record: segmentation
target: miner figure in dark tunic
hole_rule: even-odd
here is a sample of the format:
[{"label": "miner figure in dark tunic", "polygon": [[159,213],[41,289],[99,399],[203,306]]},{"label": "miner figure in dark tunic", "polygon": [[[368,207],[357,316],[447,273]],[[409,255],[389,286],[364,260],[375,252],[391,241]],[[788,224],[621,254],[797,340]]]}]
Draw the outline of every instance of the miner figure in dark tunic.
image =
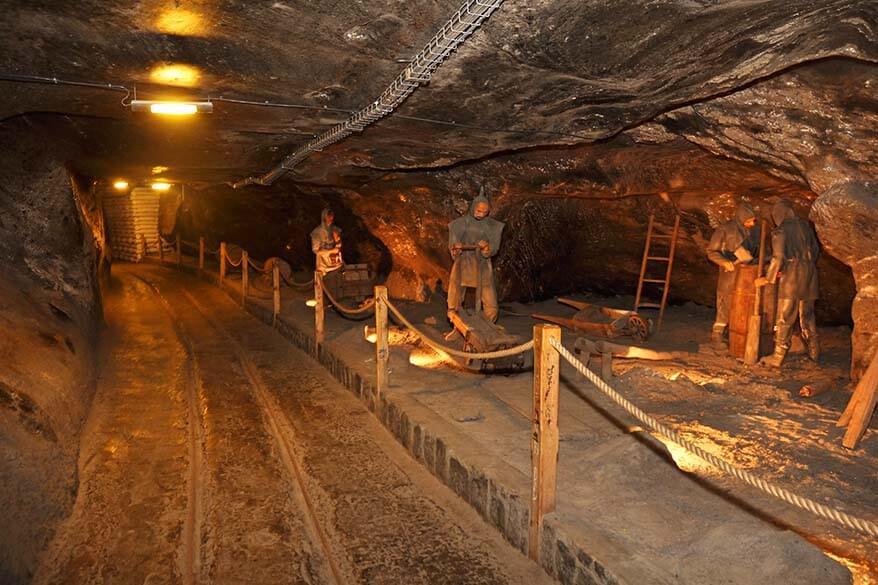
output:
[{"label": "miner figure in dark tunic", "polygon": [[778,282],[778,303],[774,355],[764,361],[767,365],[780,367],[790,347],[791,338],[797,317],[800,323],[802,337],[811,359],[817,361],[819,357],[819,347],[814,309],[814,304],[818,296],[818,281],[816,265],[819,253],[819,244],[815,233],[809,222],[796,216],[789,201],[781,200],[772,207],[772,218],[776,226],[772,233],[772,257],[765,276],[756,280],[757,287]]},{"label": "miner figure in dark tunic", "polygon": [[739,263],[749,263],[759,256],[760,229],[757,225],[756,215],[752,207],[746,203],[740,203],[736,209],[734,218],[726,222],[716,229],[707,248],[707,258],[719,267],[716,297],[716,316],[712,331],[712,341],[721,342],[729,321],[730,307],[735,285],[736,267]]},{"label": "miner figure in dark tunic", "polygon": [[[504,223],[489,217],[491,206],[487,198],[480,194],[473,201],[467,214],[449,223],[449,249],[454,262],[450,277],[447,306],[449,315],[460,310],[466,287],[477,288],[479,276],[481,277],[481,302],[485,318],[492,322],[496,322],[499,310],[493,275],[492,259],[499,250]],[[462,249],[466,246],[476,246],[478,249]]]}]

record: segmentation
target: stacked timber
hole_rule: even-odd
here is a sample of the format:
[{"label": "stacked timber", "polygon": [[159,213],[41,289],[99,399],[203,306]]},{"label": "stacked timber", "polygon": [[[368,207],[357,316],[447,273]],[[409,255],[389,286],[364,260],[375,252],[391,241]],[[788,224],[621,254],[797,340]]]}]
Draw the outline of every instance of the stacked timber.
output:
[{"label": "stacked timber", "polygon": [[[104,211],[113,258],[121,260],[139,262],[148,251],[157,252],[158,236],[159,197],[152,189],[135,189],[129,194],[105,197],[103,201]],[[144,239],[146,243],[146,251],[143,246]]]}]

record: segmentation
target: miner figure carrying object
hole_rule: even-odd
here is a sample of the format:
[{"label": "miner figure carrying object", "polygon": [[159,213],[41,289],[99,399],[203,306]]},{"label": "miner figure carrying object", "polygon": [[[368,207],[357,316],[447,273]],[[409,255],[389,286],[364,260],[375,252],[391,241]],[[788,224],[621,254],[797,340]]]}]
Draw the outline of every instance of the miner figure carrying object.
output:
[{"label": "miner figure carrying object", "polygon": [[312,250],[316,258],[315,270],[322,276],[323,285],[334,298],[339,298],[342,286],[342,273],[343,261],[341,251],[342,246],[341,235],[341,229],[334,224],[334,214],[330,208],[324,208],[321,214],[321,224],[312,230],[311,235]]},{"label": "miner figure carrying object", "polygon": [[816,235],[810,223],[796,216],[789,201],[781,200],[772,207],[772,218],[776,226],[772,233],[772,257],[765,276],[756,280],[757,287],[779,281],[774,355],[764,360],[767,365],[780,367],[789,349],[794,325],[798,315],[803,339],[810,358],[816,362],[819,358],[819,347],[814,309],[814,304],[818,296],[818,281],[816,265],[819,253],[819,246]]},{"label": "miner figure carrying object", "polygon": [[447,305],[449,315],[460,310],[466,287],[481,289],[481,302],[485,318],[492,322],[496,322],[498,315],[498,303],[494,282],[491,258],[497,254],[500,244],[504,223],[488,217],[491,210],[490,201],[480,193],[473,201],[467,214],[449,223],[449,248],[454,262],[451,271]]},{"label": "miner figure carrying object", "polygon": [[731,301],[734,292],[736,269],[737,264],[751,263],[759,254],[760,229],[757,225],[757,217],[752,207],[746,203],[740,203],[736,209],[734,218],[726,222],[716,229],[707,248],[707,256],[710,261],[719,266],[719,273],[716,296],[716,317],[712,330],[712,341],[721,342],[729,320]]}]

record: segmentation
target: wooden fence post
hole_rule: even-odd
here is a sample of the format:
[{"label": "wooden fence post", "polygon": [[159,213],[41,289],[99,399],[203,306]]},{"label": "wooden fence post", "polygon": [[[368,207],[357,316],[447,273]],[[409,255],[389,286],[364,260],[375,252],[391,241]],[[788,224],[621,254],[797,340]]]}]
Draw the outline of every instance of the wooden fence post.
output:
[{"label": "wooden fence post", "polygon": [[387,290],[386,286],[376,286],[374,290],[375,299],[376,355],[376,413],[380,405],[380,399],[387,387],[389,377],[388,372],[389,356]]},{"label": "wooden fence post", "polygon": [[542,523],[544,514],[554,512],[556,497],[556,480],[559,438],[558,423],[558,409],[560,354],[549,342],[554,339],[560,342],[561,332],[557,325],[539,324],[534,326],[534,349],[532,444],[532,488],[529,523],[528,555],[532,560],[539,561]]},{"label": "wooden fence post", "polygon": [[164,258],[163,241],[160,232],[157,232],[158,255],[159,257],[160,262],[164,262]]},{"label": "wooden fence post", "polygon": [[275,262],[272,267],[273,304],[273,326],[277,326],[277,322],[281,308],[280,275],[279,266],[278,262]]},{"label": "wooden fence post", "polygon": [[241,259],[242,281],[242,304],[246,305],[246,301],[249,291],[249,259],[247,251],[242,251]]},{"label": "wooden fence post", "polygon": [[199,269],[202,270],[204,269],[205,249],[205,241],[204,237],[199,237]]},{"label": "wooden fence post", "polygon": [[324,298],[322,286],[321,274],[315,270],[314,277],[315,311],[315,357],[319,358],[319,348],[324,342]]},{"label": "wooden fence post", "polygon": [[182,260],[181,237],[179,233],[177,233],[176,238],[176,264],[179,265],[181,264]]},{"label": "wooden fence post", "polygon": [[225,242],[220,242],[220,257],[219,280],[219,284],[222,285],[224,281],[226,273],[226,246]]}]

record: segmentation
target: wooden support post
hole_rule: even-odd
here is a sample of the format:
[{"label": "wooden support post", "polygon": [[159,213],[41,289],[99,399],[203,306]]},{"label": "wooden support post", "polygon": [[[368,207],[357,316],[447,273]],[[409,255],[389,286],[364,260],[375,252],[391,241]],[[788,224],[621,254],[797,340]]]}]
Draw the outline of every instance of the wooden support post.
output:
[{"label": "wooden support post", "polygon": [[164,262],[164,258],[163,241],[160,232],[157,232],[157,236],[158,254],[160,262]]},{"label": "wooden support post", "polygon": [[242,304],[246,305],[246,301],[249,291],[249,259],[247,251],[242,251],[241,261],[242,281]]},{"label": "wooden support post", "polygon": [[204,269],[205,251],[205,241],[204,237],[199,237],[199,269],[202,270]]},{"label": "wooden support post", "polygon": [[226,273],[226,243],[221,241],[220,246],[220,257],[219,280],[219,284],[222,285],[224,281]]},{"label": "wooden support post", "polygon": [[280,275],[279,266],[278,262],[275,262],[272,267],[273,304],[273,326],[277,326],[277,322],[281,308]]},{"label": "wooden support post", "polygon": [[542,523],[544,514],[554,512],[556,497],[556,481],[559,439],[558,420],[558,407],[560,355],[549,341],[556,338],[560,343],[561,331],[557,325],[539,324],[534,327],[534,350],[533,405],[532,432],[532,488],[529,523],[528,555],[532,559],[539,562]]},{"label": "wooden support post", "polygon": [[320,273],[315,271],[314,276],[315,316],[315,357],[319,357],[319,348],[324,342],[324,298]]},{"label": "wooden support post", "polygon": [[376,409],[380,402],[380,398],[387,388],[389,373],[388,369],[389,359],[388,326],[387,289],[385,286],[376,286],[374,290],[375,299],[376,355]]},{"label": "wooden support post", "polygon": [[182,261],[181,236],[178,232],[176,235],[176,265],[180,265]]}]

